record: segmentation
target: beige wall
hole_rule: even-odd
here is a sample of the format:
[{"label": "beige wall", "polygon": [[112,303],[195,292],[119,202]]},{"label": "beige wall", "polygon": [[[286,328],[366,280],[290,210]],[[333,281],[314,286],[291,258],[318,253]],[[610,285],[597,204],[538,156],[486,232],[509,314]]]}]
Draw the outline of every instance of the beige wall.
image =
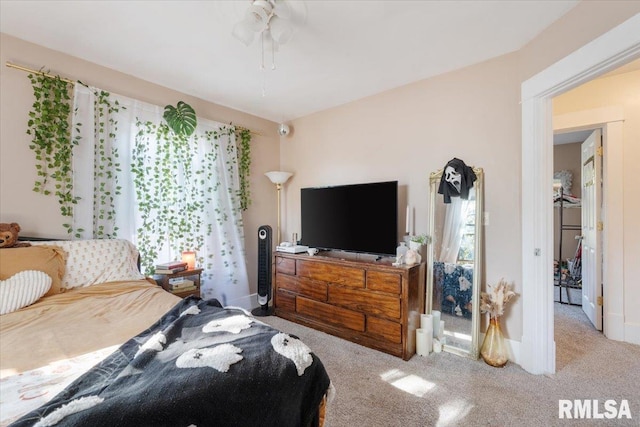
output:
[{"label": "beige wall", "polygon": [[[501,277],[520,285],[520,175],[519,82],[517,74],[517,56],[512,54],[438,77],[422,81],[297,120],[293,124],[295,132],[281,143],[282,168],[296,173],[285,189],[286,213],[283,219],[285,233],[300,232],[299,199],[301,187],[389,180],[397,180],[407,193],[408,203],[415,208],[415,233],[427,233],[428,182],[430,173],[441,168],[455,156],[463,160],[469,165],[485,168],[485,211],[490,213],[490,223],[485,229],[485,275],[487,283],[496,283]],[[521,333],[521,313],[516,307],[508,316],[507,334],[519,340]],[[404,231],[404,205],[400,205],[401,227]]]},{"label": "beige wall", "polygon": [[[567,170],[571,172],[573,176],[571,194],[577,197],[581,196],[581,143],[571,143],[554,146],[554,172],[563,170]],[[580,230],[566,230],[562,233],[563,241],[562,255],[561,259],[573,258],[577,245],[576,236],[581,234]],[[581,209],[573,207],[563,209],[563,225],[581,225]],[[559,259],[559,240],[560,236],[559,225],[559,208],[554,208],[554,259]]]},{"label": "beige wall", "polygon": [[256,291],[257,228],[260,224],[276,224],[276,191],[263,172],[279,168],[279,137],[275,123],[195,98],[71,56],[23,41],[5,34],[0,35],[0,222],[19,222],[22,227],[22,235],[57,237],[64,238],[66,234],[55,198],[43,196],[32,191],[35,174],[33,154],[28,147],[29,139],[25,132],[28,112],[33,101],[30,83],[25,72],[5,67],[7,61],[37,69],[45,67],[53,73],[72,79],[79,79],[88,84],[123,95],[159,105],[175,104],[181,99],[193,106],[199,116],[213,120],[245,126],[261,134],[252,136],[251,186],[253,203],[243,216],[245,227],[247,258],[251,293]]},{"label": "beige wall", "polygon": [[[554,116],[563,114],[606,107],[622,107],[624,111],[623,138],[623,164],[618,166],[623,169],[623,187],[624,201],[623,216],[624,238],[623,247],[624,275],[624,307],[625,325],[631,330],[635,330],[635,341],[640,340],[640,313],[637,308],[637,303],[640,299],[640,263],[640,228],[638,220],[640,209],[640,188],[638,184],[637,171],[640,164],[640,70],[594,80],[553,99]],[[604,191],[606,191],[606,176]]]}]

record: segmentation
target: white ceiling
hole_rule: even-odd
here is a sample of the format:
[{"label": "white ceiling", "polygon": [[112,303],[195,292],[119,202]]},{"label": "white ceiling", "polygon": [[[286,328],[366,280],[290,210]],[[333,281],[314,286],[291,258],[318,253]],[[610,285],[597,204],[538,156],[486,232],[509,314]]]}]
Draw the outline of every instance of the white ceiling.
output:
[{"label": "white ceiling", "polygon": [[593,129],[588,130],[578,131],[569,132],[554,134],[554,145],[559,145],[573,143],[581,143],[585,141],[593,131]]},{"label": "white ceiling", "polygon": [[[15,1],[1,0],[0,5],[0,31],[209,101],[278,122],[290,120],[517,50],[577,4],[577,0],[536,1],[532,0],[503,1],[333,1],[309,0],[304,3],[296,2],[294,7],[305,7],[307,17],[292,39],[276,52],[276,71],[270,71],[271,60],[266,60],[267,72],[259,72],[260,50],[258,41],[247,47],[231,36],[232,28],[250,2],[244,1]],[[24,64],[40,68],[48,64]],[[90,75],[82,79],[91,84]]]}]

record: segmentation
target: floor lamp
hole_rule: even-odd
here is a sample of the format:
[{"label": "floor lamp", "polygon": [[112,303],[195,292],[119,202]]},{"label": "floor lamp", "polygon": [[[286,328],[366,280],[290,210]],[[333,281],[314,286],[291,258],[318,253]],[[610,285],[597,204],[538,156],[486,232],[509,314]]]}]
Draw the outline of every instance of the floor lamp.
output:
[{"label": "floor lamp", "polygon": [[293,174],[293,173],[281,171],[272,171],[264,174],[276,185],[277,191],[277,224],[276,245],[279,245],[281,242],[281,234],[280,230],[281,218],[281,202],[280,195],[282,186]]}]

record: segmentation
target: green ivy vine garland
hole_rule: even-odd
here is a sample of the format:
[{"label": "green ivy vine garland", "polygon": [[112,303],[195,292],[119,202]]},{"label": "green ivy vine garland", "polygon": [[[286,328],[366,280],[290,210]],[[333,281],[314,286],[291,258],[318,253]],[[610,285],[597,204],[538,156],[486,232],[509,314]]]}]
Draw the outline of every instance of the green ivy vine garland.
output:
[{"label": "green ivy vine garland", "polygon": [[[215,203],[211,197],[221,184],[212,167],[217,161],[218,138],[234,135],[237,143],[228,145],[228,150],[233,150],[235,155],[227,164],[229,171],[237,165],[239,176],[239,187],[234,205],[243,211],[250,205],[251,132],[246,128],[224,127],[219,131],[206,132],[203,138],[214,145],[214,149],[208,150],[198,166],[193,166],[189,138],[195,123],[195,114],[190,107],[179,103],[174,120],[192,120],[179,132],[172,132],[169,125],[137,122],[138,129],[131,168],[143,223],[138,231],[143,269],[152,275],[154,263],[157,259],[161,244],[157,237],[167,234],[163,231],[169,229],[168,239],[172,248],[178,251],[203,247],[205,236],[212,234],[213,224],[203,222],[201,214],[207,205]],[[32,139],[30,147],[35,154],[37,176],[33,190],[45,195],[55,195],[58,199],[62,216],[71,219],[62,226],[78,239],[85,230],[72,228],[74,208],[80,198],[73,196],[73,175],[72,162],[73,148],[79,144],[81,122],[72,123],[70,83],[56,76],[41,73],[29,75],[35,100],[29,113],[27,133]],[[117,101],[111,102],[109,92],[98,90],[95,93],[94,116],[94,165],[93,234],[95,238],[115,238],[118,230],[115,224],[115,197],[122,194],[117,175],[122,172],[118,151],[115,145],[118,123],[114,117],[123,107]],[[159,142],[154,162],[149,163],[151,140]],[[219,209],[216,222],[224,222],[229,220]],[[222,243],[221,255],[235,250]],[[180,170],[184,181],[178,184],[175,170]],[[210,268],[210,260],[199,259],[199,264]],[[71,124],[75,125],[76,136],[71,136]],[[199,137],[193,136],[196,145]]]},{"label": "green ivy vine garland", "polygon": [[239,128],[239,135],[240,141],[237,154],[238,158],[238,167],[240,186],[240,204],[242,211],[246,211],[251,203],[250,184],[249,180],[250,176],[251,156],[251,148],[250,144],[251,140],[251,134],[250,130],[243,128]]},{"label": "green ivy vine garland", "polygon": [[94,109],[95,113],[94,128],[95,137],[94,154],[94,169],[93,232],[94,238],[117,238],[118,227],[114,225],[116,215],[114,201],[116,196],[120,195],[122,188],[119,184],[118,174],[122,171],[119,159],[119,153],[115,143],[118,127],[118,122],[115,118],[115,114],[126,107],[120,105],[118,101],[110,102],[110,93],[102,90],[94,90],[95,102]]},{"label": "green ivy vine garland", "polygon": [[[53,186],[53,193],[58,199],[62,216],[71,219],[62,226],[76,238],[80,238],[84,228],[73,229],[74,206],[81,199],[73,194],[73,171],[72,166],[73,148],[81,143],[80,128],[83,124],[71,119],[71,106],[70,83],[57,76],[42,73],[28,75],[32,85],[35,100],[30,111],[26,133],[32,137],[30,148],[35,153],[37,176],[33,190],[44,195],[51,195]],[[110,102],[110,93],[100,90],[94,90],[83,83],[78,82],[94,92],[94,134],[95,138],[94,155],[93,238],[112,238],[116,236],[114,197],[120,194],[122,189],[118,182],[118,174],[121,170],[118,151],[115,145],[118,121],[113,116],[123,108],[118,101]],[[71,126],[75,127],[76,135],[71,138]]]},{"label": "green ivy vine garland", "polygon": [[[212,270],[213,254],[207,254],[208,259],[201,255],[206,236],[211,236],[215,226],[220,226],[231,219],[226,213],[217,207],[215,198],[218,192],[224,191],[221,173],[217,171],[219,140],[223,137],[235,136],[236,131],[233,127],[197,134],[190,137],[173,132],[166,123],[158,124],[136,120],[137,131],[132,156],[132,171],[141,224],[136,230],[142,270],[147,274],[153,274],[154,267],[165,244],[177,253],[187,250],[195,250],[198,254],[198,263],[206,270]],[[243,162],[249,168],[250,160],[242,157],[251,155],[247,147],[243,148],[244,155],[239,155],[234,144],[226,144],[229,156],[225,166],[229,174]],[[222,238],[217,255],[226,256],[237,249]],[[194,161],[193,154],[194,147],[201,143],[210,144],[210,149],[205,150],[201,158]],[[239,192],[232,195],[232,204],[240,213],[243,195]],[[214,216],[210,217],[204,213],[209,206],[214,206]],[[246,145],[251,137],[245,137]]]},{"label": "green ivy vine garland", "polygon": [[[204,246],[204,237],[212,232],[212,224],[203,222],[201,213],[205,210],[205,203],[210,203],[215,184],[215,178],[210,168],[203,166],[208,162],[202,161],[200,167],[195,167],[192,163],[192,150],[188,138],[182,134],[173,133],[166,123],[157,124],[136,120],[137,130],[132,157],[132,170],[141,223],[136,232],[141,259],[141,270],[149,275],[153,274],[154,265],[164,244],[168,243],[171,248],[178,252],[189,249],[197,250]],[[201,256],[198,261],[202,266],[204,262]]]},{"label": "green ivy vine garland", "polygon": [[[72,218],[74,206],[80,198],[73,196],[72,150],[74,146],[78,145],[79,137],[71,138],[70,116],[71,110],[71,97],[69,91],[70,84],[57,76],[52,77],[42,74],[28,74],[32,86],[35,100],[29,113],[26,133],[32,137],[30,148],[35,153],[37,177],[34,186],[33,191],[46,195],[54,194],[58,199],[62,216]],[[69,234],[74,234],[77,238],[83,230],[79,229],[74,231],[72,221],[62,224]]]}]

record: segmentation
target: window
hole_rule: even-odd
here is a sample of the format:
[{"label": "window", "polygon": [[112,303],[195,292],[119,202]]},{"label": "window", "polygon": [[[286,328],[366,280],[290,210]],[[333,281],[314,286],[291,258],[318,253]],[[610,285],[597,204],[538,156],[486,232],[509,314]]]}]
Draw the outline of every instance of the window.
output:
[{"label": "window", "polygon": [[465,207],[461,212],[462,218],[461,245],[458,253],[457,262],[460,264],[472,263],[474,260],[475,238],[475,227],[476,219],[475,200],[469,200]]}]

